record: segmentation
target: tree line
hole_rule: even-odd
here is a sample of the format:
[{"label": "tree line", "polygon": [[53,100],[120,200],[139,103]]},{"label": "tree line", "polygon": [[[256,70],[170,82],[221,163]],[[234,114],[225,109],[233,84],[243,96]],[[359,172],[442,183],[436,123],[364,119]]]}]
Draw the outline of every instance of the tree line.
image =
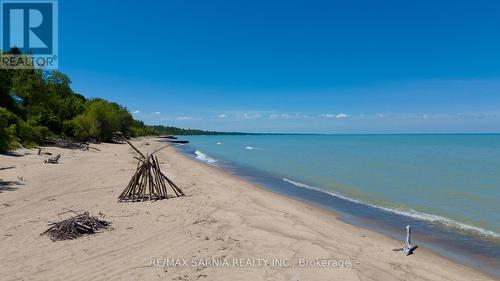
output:
[{"label": "tree line", "polygon": [[[191,135],[218,134],[218,132],[211,132],[162,126],[148,126],[141,121],[135,120],[127,109],[122,105],[99,98],[88,99],[72,90],[70,86],[71,81],[68,76],[58,71],[45,71],[38,69],[0,69],[0,153],[23,146],[28,147],[41,144],[50,139],[59,138],[66,138],[81,141],[112,142],[114,132],[120,131],[127,137],[133,137],[168,134],[175,135]],[[9,52],[14,54],[18,51],[14,49]]]}]

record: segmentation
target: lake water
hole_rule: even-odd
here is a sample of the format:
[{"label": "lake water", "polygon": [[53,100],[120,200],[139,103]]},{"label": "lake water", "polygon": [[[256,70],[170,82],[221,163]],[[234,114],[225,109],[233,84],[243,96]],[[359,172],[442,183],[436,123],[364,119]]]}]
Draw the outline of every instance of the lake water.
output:
[{"label": "lake water", "polygon": [[[271,178],[275,186],[280,185],[278,192],[288,193],[295,197],[308,197],[304,200],[320,203],[326,200],[320,196],[334,198],[335,202],[325,203],[329,208],[344,213],[348,218],[356,209],[359,225],[363,219],[382,222],[393,215],[392,221],[407,217],[414,224],[421,224],[426,231],[427,240],[434,240],[431,235],[441,232],[444,241],[449,232],[456,234],[455,239],[469,244],[471,249],[479,248],[479,253],[484,253],[494,266],[498,265],[500,250],[500,135],[244,135],[239,136],[194,136],[186,137],[191,143],[182,149],[193,157],[212,165],[236,170],[244,176],[252,177],[258,183],[266,185],[266,180],[259,180],[259,176]],[[361,213],[381,214],[374,219]],[[343,209],[339,206],[344,205],[339,200],[352,203]],[[301,188],[301,194],[291,194]],[[314,195],[308,196],[308,191],[315,191]]]}]

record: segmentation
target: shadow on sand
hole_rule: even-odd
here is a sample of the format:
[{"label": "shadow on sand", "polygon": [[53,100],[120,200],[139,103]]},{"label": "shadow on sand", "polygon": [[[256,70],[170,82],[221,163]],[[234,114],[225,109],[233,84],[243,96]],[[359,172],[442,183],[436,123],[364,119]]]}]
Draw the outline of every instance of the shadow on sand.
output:
[{"label": "shadow on sand", "polygon": [[5,191],[13,191],[17,189],[20,186],[24,185],[24,184],[18,181],[4,181],[0,179],[0,193],[1,193]]},{"label": "shadow on sand", "polygon": [[9,151],[10,152],[0,153],[0,155],[1,155],[13,157],[22,157],[26,155],[25,153],[21,153]]},{"label": "shadow on sand", "polygon": [[13,166],[9,166],[7,167],[0,167],[0,171],[3,170],[14,169],[17,167]]}]

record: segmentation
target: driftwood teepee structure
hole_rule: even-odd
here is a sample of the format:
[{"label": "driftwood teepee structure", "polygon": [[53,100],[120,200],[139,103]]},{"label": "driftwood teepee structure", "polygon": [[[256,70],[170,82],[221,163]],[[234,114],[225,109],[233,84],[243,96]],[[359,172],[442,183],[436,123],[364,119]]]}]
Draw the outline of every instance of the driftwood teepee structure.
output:
[{"label": "driftwood teepee structure", "polygon": [[[149,154],[145,155],[140,151],[121,135],[117,134],[119,136],[133,148],[141,157],[133,157],[139,161],[135,172],[124,191],[119,195],[119,202],[137,202],[142,201],[167,199],[173,197],[183,196],[184,192],[172,181],[166,176],[161,171],[158,159],[154,154],[167,147],[173,144],[167,145]],[[168,186],[172,189],[173,193],[172,195],[167,192]]]}]

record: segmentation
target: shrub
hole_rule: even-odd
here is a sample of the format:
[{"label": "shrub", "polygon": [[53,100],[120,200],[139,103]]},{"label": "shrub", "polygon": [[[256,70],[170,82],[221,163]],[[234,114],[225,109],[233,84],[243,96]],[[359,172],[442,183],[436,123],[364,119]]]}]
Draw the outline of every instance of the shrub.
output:
[{"label": "shrub", "polygon": [[0,107],[0,152],[5,152],[10,149],[13,149],[17,147],[16,136],[15,125],[18,121],[17,116],[4,108]]},{"label": "shrub", "polygon": [[50,132],[48,128],[44,126],[41,126],[31,122],[27,122],[23,120],[19,120],[16,127],[17,135],[23,145],[29,147],[33,146],[37,144],[41,143],[49,137],[50,137]]}]

